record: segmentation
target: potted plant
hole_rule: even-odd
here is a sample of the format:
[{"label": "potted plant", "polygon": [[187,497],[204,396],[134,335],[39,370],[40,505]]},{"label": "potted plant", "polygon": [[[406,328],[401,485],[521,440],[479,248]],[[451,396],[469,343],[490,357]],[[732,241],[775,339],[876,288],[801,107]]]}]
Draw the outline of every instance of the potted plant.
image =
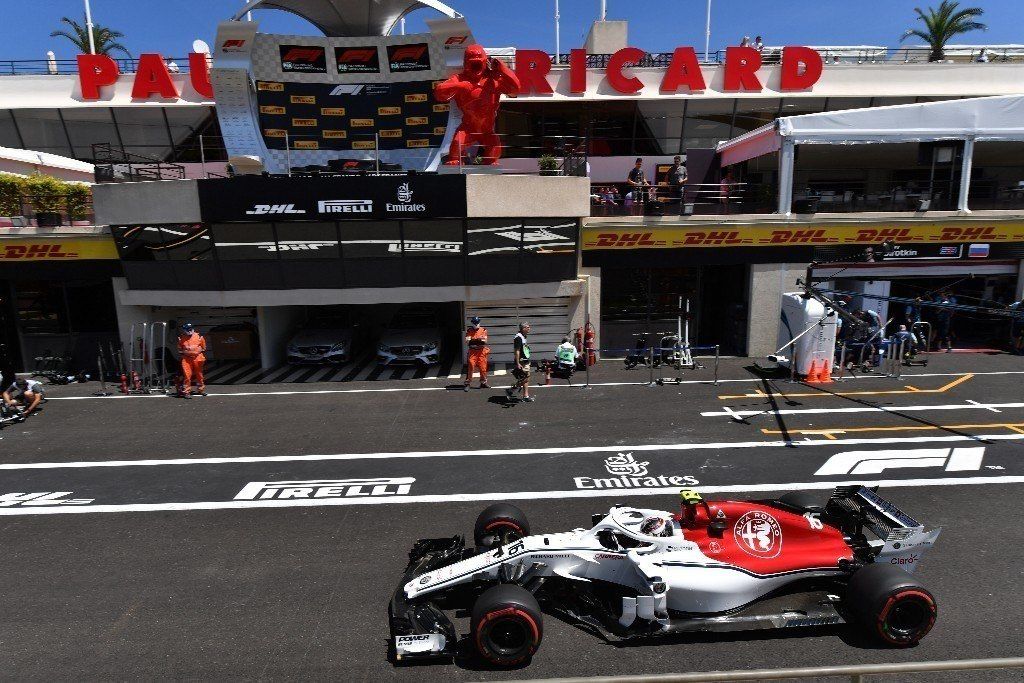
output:
[{"label": "potted plant", "polygon": [[37,224],[41,227],[55,227],[61,225],[62,219],[61,210],[65,207],[67,183],[53,177],[35,174],[24,180],[24,192],[34,207]]},{"label": "potted plant", "polygon": [[538,159],[538,164],[540,175],[545,176],[558,175],[559,171],[559,162],[557,158],[550,154],[544,154]]},{"label": "potted plant", "polygon": [[23,181],[21,177],[15,175],[4,173],[0,173],[0,216],[9,217],[16,217],[22,215],[22,203]]}]

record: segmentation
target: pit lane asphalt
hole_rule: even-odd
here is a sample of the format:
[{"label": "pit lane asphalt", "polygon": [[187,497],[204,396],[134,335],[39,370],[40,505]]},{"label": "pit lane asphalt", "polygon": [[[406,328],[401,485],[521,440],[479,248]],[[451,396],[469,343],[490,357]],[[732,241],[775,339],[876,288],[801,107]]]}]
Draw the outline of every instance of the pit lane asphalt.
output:
[{"label": "pit lane asphalt", "polygon": [[[1018,484],[994,484],[1001,477],[1021,475],[1019,440],[974,440],[969,435],[982,433],[1014,438],[1011,428],[951,429],[942,425],[1021,422],[1024,408],[974,408],[935,412],[767,415],[748,418],[702,417],[700,412],[765,409],[768,398],[718,399],[773,387],[753,381],[648,388],[617,383],[639,378],[605,365],[592,374],[603,387],[539,389],[537,403],[505,409],[482,392],[444,392],[444,382],[405,382],[389,391],[244,396],[245,386],[191,402],[155,398],[52,400],[39,417],[0,432],[4,466],[222,457],[223,463],[0,470],[0,492],[63,491],[96,499],[92,505],[0,510],[32,514],[0,517],[0,573],[4,582],[0,627],[0,672],[27,679],[177,677],[403,679],[482,679],[679,671],[1022,655],[1019,550],[1023,528]],[[851,477],[814,475],[832,454],[852,450],[984,447],[984,458],[978,471],[946,473],[943,468],[894,469],[867,477],[928,483],[888,487],[882,493],[927,524],[945,529],[918,574],[940,600],[940,618],[933,633],[918,648],[902,651],[875,648],[842,628],[797,636],[770,633],[674,639],[661,644],[614,646],[549,617],[542,650],[529,668],[512,672],[478,671],[474,662],[394,670],[386,660],[386,604],[415,539],[469,532],[483,501],[452,501],[458,492],[526,492],[522,506],[539,532],[586,525],[590,514],[617,502],[672,508],[676,499],[670,493],[615,490],[591,499],[569,499],[576,476],[609,477],[604,460],[626,446],[772,442],[780,420],[788,430],[846,427],[938,427],[925,433],[857,433],[858,440],[899,439],[894,443],[849,444],[806,444],[827,439],[791,433],[798,446],[633,450],[654,475],[691,475],[708,487],[760,486],[758,492],[735,491],[729,497],[765,497],[772,486],[811,481],[826,487]],[[858,380],[827,388],[838,392],[939,388],[967,371],[980,373],[943,394],[775,398],[779,408],[794,410],[873,405],[894,407],[1015,403],[1022,375],[982,375],[1024,370],[1018,358],[941,356],[912,373],[943,376]],[[89,513],[92,506],[147,501],[231,501],[246,482],[406,475],[416,478],[405,503],[292,508]],[[546,448],[554,452],[431,457],[236,462],[239,458]],[[738,361],[723,363],[723,379],[750,379]],[[934,485],[937,478],[992,478],[980,485]],[[54,388],[53,397],[86,395],[95,385]],[[776,384],[778,392],[811,393],[807,386]],[[994,680],[1002,674],[958,675],[957,680]],[[436,502],[411,502],[418,493],[438,495]],[[72,509],[81,514],[34,514]]]}]

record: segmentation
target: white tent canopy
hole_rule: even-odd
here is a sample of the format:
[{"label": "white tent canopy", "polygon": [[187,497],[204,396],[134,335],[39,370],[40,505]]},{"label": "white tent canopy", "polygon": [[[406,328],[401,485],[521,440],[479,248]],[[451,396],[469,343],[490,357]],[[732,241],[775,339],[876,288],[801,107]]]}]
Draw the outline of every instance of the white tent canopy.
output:
[{"label": "white tent canopy", "polygon": [[[1024,95],[1011,95],[827,112],[779,118],[772,123],[717,145],[722,167],[732,165],[780,150],[780,213],[789,213],[792,190],[793,151],[794,145],[817,144],[844,145],[919,142],[946,140],[965,140],[963,182],[968,184],[975,141],[1024,141]],[[961,210],[966,211],[967,187],[961,187]]]},{"label": "white tent canopy", "polygon": [[332,37],[388,35],[403,16],[422,7],[434,9],[451,18],[461,16],[458,12],[438,0],[250,0],[233,16],[233,20],[240,20],[247,12],[258,9],[277,9],[287,11],[302,17],[314,25],[326,35]]}]

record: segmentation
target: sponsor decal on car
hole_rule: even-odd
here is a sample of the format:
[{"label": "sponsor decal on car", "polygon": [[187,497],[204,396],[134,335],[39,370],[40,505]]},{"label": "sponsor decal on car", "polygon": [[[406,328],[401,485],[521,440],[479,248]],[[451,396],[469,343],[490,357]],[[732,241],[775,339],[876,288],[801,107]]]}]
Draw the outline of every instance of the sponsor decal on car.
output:
[{"label": "sponsor decal on car", "polygon": [[645,461],[641,462],[637,461],[631,453],[621,453],[605,458],[604,464],[606,471],[613,476],[608,478],[582,477],[575,477],[573,481],[577,489],[602,489],[659,488],[689,486],[699,485],[699,481],[695,477],[688,475],[652,475],[648,470],[649,462]]},{"label": "sponsor decal on car", "polygon": [[387,477],[385,478],[360,478],[350,479],[294,481],[265,481],[249,482],[234,496],[234,500],[258,500],[321,499],[408,495],[415,480],[413,477]]},{"label": "sponsor decal on car", "polygon": [[733,533],[737,546],[749,555],[762,559],[770,559],[776,557],[780,554],[783,541],[781,527],[776,519],[766,512],[755,510],[743,514],[734,525]]}]

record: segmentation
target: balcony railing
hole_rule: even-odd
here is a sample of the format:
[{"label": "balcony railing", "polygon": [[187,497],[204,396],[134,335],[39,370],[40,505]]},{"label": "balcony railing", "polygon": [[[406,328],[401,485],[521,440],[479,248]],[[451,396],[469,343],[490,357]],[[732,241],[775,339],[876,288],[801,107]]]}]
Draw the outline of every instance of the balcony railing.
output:
[{"label": "balcony railing", "polygon": [[41,227],[86,226],[95,224],[91,195],[56,195],[50,194],[42,195],[22,194],[15,197],[3,197],[0,201],[0,229],[15,227]]},{"label": "balcony railing", "polygon": [[[29,60],[0,60],[0,75],[41,75],[78,74],[77,60],[73,59],[50,60],[44,59],[33,59]],[[172,73],[178,72],[187,73],[189,69],[189,62],[187,57],[168,57],[164,59]],[[114,58],[120,73],[133,73],[137,71],[139,61],[135,58]]]}]

